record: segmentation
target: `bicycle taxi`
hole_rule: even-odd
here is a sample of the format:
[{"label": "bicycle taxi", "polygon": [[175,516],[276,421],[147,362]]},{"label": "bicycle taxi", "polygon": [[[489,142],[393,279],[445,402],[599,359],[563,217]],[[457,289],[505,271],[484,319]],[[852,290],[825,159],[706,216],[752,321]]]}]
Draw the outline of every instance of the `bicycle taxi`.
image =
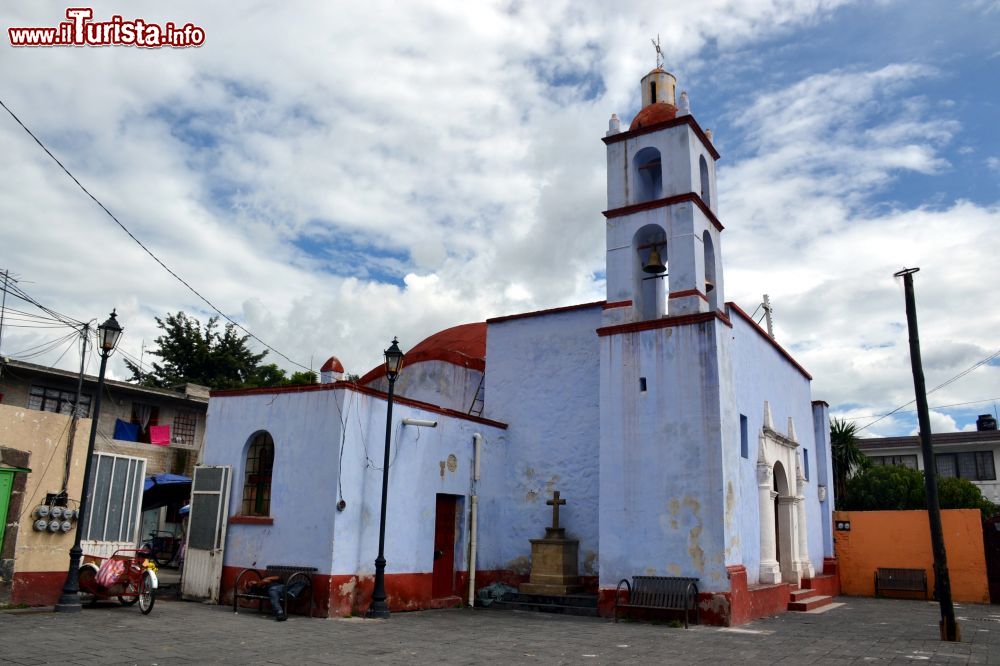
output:
[{"label": "bicycle taxi", "polygon": [[148,551],[143,549],[126,548],[117,550],[99,566],[91,561],[80,566],[78,577],[80,591],[93,595],[93,601],[109,599],[116,596],[123,606],[130,606],[138,603],[142,614],[149,614],[153,608],[158,581],[156,574],[157,568]]}]

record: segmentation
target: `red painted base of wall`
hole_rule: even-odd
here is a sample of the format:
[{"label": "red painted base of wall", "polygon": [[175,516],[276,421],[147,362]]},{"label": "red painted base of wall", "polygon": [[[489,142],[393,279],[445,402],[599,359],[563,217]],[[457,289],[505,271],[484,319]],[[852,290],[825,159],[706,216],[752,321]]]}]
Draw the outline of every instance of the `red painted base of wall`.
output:
[{"label": "red painted base of wall", "polygon": [[[313,582],[312,614],[317,617],[341,617],[364,614],[370,605],[374,586],[374,576],[314,574]],[[385,583],[390,611],[395,612],[447,607],[468,602],[468,572],[456,572],[453,594],[440,598],[434,598],[432,594],[432,572],[385,575]],[[527,581],[528,577],[505,570],[477,571],[475,583],[477,590],[498,581],[516,587]],[[221,604],[232,604],[235,579],[244,568],[227,566],[223,568],[220,596]],[[584,585],[596,590],[597,578],[592,576],[581,579]],[[244,603],[248,609],[257,609],[257,601]],[[304,613],[306,607],[304,603],[298,608],[289,611]]]},{"label": "red painted base of wall", "polygon": [[29,606],[48,606],[56,604],[60,596],[66,580],[67,571],[58,572],[15,572],[12,578],[10,603],[15,604],[25,604]]},{"label": "red painted base of wall", "polygon": [[811,579],[803,579],[801,588],[813,589],[819,594],[831,596],[837,596],[841,594],[841,590],[839,572],[839,566],[836,558],[824,558],[823,573]]}]

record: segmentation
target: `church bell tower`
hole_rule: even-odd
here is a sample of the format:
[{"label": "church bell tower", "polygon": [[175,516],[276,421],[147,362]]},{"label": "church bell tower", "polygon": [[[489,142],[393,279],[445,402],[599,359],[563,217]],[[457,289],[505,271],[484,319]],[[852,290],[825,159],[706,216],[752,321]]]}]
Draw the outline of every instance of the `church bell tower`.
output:
[{"label": "church bell tower", "polygon": [[657,67],[641,78],[642,107],[626,131],[614,114],[603,140],[607,147],[606,273],[607,297],[598,334],[600,342],[600,473],[599,534],[601,594],[610,594],[618,580],[637,574],[696,577],[703,593],[728,592],[726,561],[734,557],[726,538],[726,499],[723,452],[732,449],[731,428],[724,428],[724,404],[731,404],[730,321],[725,313],[721,245],[722,226],[717,217],[715,166],[719,156],[708,133],[693,118],[686,93],[677,94],[677,79],[658,60]]},{"label": "church bell tower", "polygon": [[723,227],[716,216],[715,164],[719,157],[708,132],[702,130],[691,114],[686,93],[676,95],[676,78],[664,69],[659,65],[641,79],[642,107],[626,132],[622,130],[618,118],[613,114],[604,141],[607,146],[607,257],[606,261],[607,297],[606,324],[647,321],[663,317],[709,312],[721,309],[724,303],[720,240]]}]

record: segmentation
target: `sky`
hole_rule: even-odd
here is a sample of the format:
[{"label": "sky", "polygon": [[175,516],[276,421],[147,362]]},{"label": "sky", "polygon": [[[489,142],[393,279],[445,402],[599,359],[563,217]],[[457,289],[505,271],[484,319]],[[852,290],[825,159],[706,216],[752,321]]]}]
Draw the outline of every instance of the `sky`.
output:
[{"label": "sky", "polygon": [[[931,390],[1000,350],[996,239],[1000,213],[1000,3],[996,0],[702,0],[595,2],[247,2],[93,2],[94,20],[131,19],[201,27],[206,38],[199,48],[75,47],[13,48],[6,28],[59,25],[67,4],[0,0],[0,99],[153,254],[215,306],[281,353],[266,357],[290,371],[318,367],[332,354],[358,375],[375,366],[394,335],[405,350],[437,330],[490,317],[604,299],[605,130],[612,112],[628,123],[639,110],[639,79],[656,64],[650,40],[659,34],[667,68],[689,94],[694,118],[715,137],[726,298],[752,313],[766,292],[773,306],[775,337],[813,376],[813,398],[828,401],[835,416],[854,419],[866,437],[915,433],[914,405],[875,419],[913,400],[902,284],[892,273],[914,265],[924,371]],[[0,108],[0,263],[37,302],[75,319],[103,321],[114,307],[126,331],[108,373],[125,380],[124,355],[151,360],[157,317],[180,310],[207,322],[212,309],[153,260]],[[929,395],[933,432],[974,429],[976,414],[994,412],[1000,399],[1000,360],[993,359]],[[9,319],[0,342],[0,354],[70,369],[79,365],[79,349],[68,340],[32,357],[69,329],[12,327]]]}]

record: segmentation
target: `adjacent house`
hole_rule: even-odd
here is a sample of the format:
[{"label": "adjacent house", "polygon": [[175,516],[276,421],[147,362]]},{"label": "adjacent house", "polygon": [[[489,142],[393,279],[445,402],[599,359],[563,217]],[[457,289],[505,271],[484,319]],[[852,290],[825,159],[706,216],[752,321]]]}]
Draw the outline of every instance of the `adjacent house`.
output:
[{"label": "adjacent house", "polygon": [[[980,488],[984,497],[995,503],[1000,503],[1000,483],[997,479],[998,455],[1000,448],[1000,435],[995,417],[988,414],[978,416],[976,431],[967,432],[933,433],[931,438],[934,452],[934,466],[938,476],[966,478]],[[920,437],[915,436],[859,439],[859,447],[874,464],[887,465],[899,465],[921,470],[927,469],[921,450]]]},{"label": "adjacent house", "polygon": [[[85,375],[80,385],[79,374],[0,357],[0,601],[8,597],[11,603],[50,604],[57,598],[64,579],[74,532],[81,518],[78,511],[97,377]],[[143,478],[163,472],[189,474],[201,454],[208,398],[206,388],[189,384],[177,390],[148,388],[117,381],[106,380],[95,446],[91,515],[82,517],[84,554],[105,556],[116,548],[134,545],[143,533],[156,529],[174,530],[173,517],[167,507],[141,515]],[[81,387],[78,411],[74,414],[78,383]]]}]

